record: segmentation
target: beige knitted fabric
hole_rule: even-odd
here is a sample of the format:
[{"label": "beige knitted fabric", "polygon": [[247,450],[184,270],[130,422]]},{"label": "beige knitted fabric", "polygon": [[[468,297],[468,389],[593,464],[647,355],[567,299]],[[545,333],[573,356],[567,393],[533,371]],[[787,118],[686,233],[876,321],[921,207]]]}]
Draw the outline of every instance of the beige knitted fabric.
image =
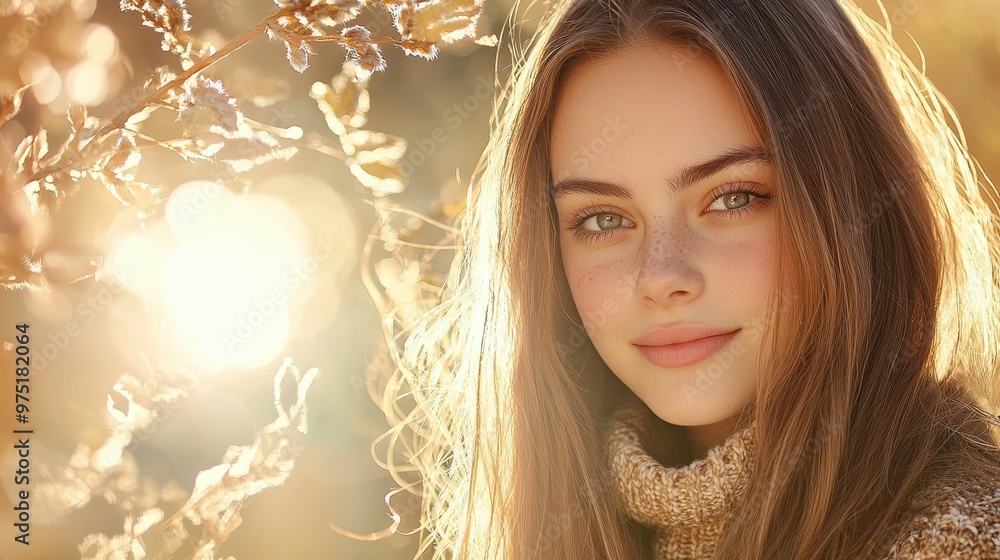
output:
[{"label": "beige knitted fabric", "polygon": [[[688,462],[690,455],[682,431],[669,431],[654,438],[645,437],[656,423],[662,424],[637,397],[625,402],[613,415],[608,426],[609,462],[616,489],[632,519],[655,529],[652,559],[661,560],[712,558],[731,514],[743,498],[748,477],[753,467],[754,447],[750,428],[743,429],[709,451],[704,459]],[[1000,559],[1000,485],[981,482],[960,491],[947,486],[929,487],[917,500],[921,513],[903,528],[884,560],[971,559],[975,560]]]}]

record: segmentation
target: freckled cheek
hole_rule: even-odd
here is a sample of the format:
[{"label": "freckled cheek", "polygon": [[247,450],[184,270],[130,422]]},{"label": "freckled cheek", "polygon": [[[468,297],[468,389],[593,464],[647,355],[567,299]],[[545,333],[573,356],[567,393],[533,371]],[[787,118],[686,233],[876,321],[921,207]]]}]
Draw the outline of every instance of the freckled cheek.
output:
[{"label": "freckled cheek", "polygon": [[624,308],[621,301],[620,288],[623,276],[626,272],[623,262],[588,262],[584,260],[575,261],[571,258],[566,264],[567,275],[576,307],[585,321],[592,321],[602,317],[607,318]]},{"label": "freckled cheek", "polygon": [[732,246],[726,247],[724,251],[719,253],[718,268],[723,276],[722,280],[725,285],[737,287],[738,291],[745,291],[743,295],[752,297],[755,302],[762,303],[768,294],[773,281],[773,272],[776,255],[773,237],[769,236],[762,238],[751,238]]}]

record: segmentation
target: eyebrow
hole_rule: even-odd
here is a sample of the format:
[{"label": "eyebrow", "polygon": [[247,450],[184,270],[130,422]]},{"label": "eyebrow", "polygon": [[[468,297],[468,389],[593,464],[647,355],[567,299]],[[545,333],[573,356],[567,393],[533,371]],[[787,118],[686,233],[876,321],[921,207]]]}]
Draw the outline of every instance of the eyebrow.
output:
[{"label": "eyebrow", "polygon": [[[686,167],[669,180],[667,184],[671,197],[698,182],[737,165],[750,163],[771,164],[773,160],[769,152],[758,146],[740,146],[729,150],[709,160]],[[633,192],[627,186],[606,181],[581,178],[571,176],[554,184],[551,189],[552,195],[556,198],[574,193],[593,194],[632,200]]]}]

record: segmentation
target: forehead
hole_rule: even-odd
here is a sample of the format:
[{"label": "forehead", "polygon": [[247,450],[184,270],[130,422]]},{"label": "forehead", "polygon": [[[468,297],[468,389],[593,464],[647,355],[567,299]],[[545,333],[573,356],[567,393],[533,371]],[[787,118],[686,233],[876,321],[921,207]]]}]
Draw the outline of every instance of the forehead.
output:
[{"label": "forehead", "polygon": [[659,43],[620,51],[594,61],[584,62],[571,73],[557,95],[552,125],[550,152],[553,178],[556,182],[570,174],[594,178],[615,178],[626,174],[633,180],[658,180],[677,168],[741,145],[758,145],[760,141],[747,116],[745,106],[719,65],[709,56],[695,48],[665,43]]}]

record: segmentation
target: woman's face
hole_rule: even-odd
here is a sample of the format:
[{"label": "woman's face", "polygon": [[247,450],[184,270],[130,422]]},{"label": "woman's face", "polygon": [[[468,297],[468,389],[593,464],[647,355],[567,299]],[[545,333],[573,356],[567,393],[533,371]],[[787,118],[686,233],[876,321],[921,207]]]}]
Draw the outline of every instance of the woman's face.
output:
[{"label": "woman's face", "polygon": [[[664,43],[622,51],[579,67],[559,91],[551,136],[551,167],[562,257],[573,299],[592,343],[610,369],[664,421],[689,427],[694,443],[710,448],[732,432],[732,417],[752,398],[758,375],[755,367],[771,285],[775,246],[774,176],[770,159],[745,115],[740,101],[715,61],[690,49]],[[672,341],[699,339],[689,343],[664,346]]]}]

